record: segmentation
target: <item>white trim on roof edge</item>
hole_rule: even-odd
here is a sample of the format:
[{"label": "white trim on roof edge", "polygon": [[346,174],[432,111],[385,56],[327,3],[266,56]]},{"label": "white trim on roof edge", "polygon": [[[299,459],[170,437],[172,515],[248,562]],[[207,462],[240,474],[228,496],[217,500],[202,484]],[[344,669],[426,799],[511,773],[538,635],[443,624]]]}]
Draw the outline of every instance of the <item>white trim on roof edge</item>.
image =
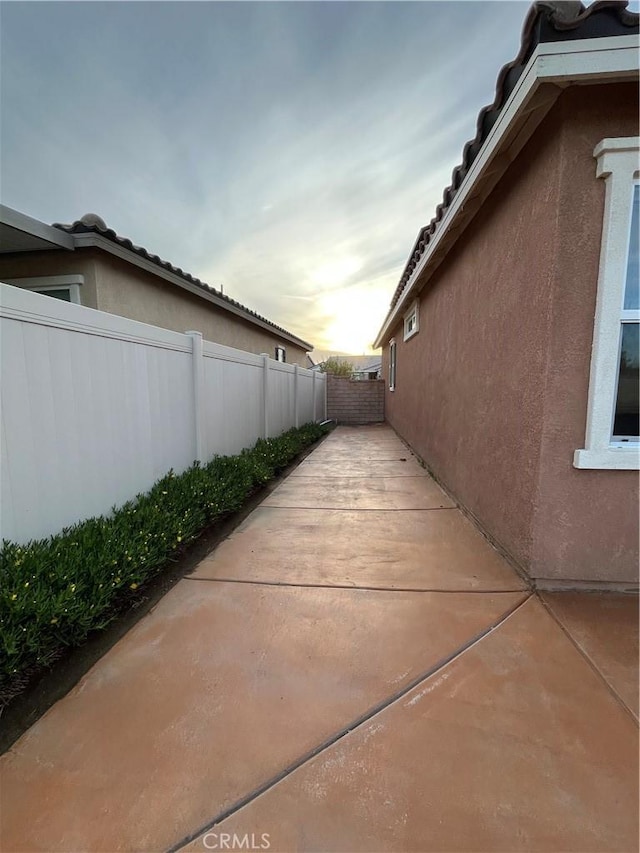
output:
[{"label": "white trim on roof edge", "polygon": [[74,243],[71,235],[52,226],[31,217],[5,205],[0,205],[0,221],[5,225],[17,231],[34,236],[38,239],[51,244],[53,248],[58,247],[73,250]]},{"label": "white trim on roof edge", "polygon": [[[516,121],[526,115],[538,113],[538,121],[528,123],[516,134],[515,141],[519,151],[565,87],[574,83],[602,79],[610,81],[631,78],[635,78],[640,67],[640,38],[636,35],[620,36],[538,44],[481,148],[444,215],[394,307],[388,313],[374,343],[375,348],[383,346],[397,324],[420,279],[421,287],[426,281],[423,274],[432,262],[456,219],[464,212],[464,207],[473,197],[473,191],[482,179],[500,171],[495,183],[507,167],[510,161],[500,164],[497,160],[502,145],[513,129]],[[557,87],[551,97],[547,96],[537,103],[535,96],[542,83],[553,84]]]}]

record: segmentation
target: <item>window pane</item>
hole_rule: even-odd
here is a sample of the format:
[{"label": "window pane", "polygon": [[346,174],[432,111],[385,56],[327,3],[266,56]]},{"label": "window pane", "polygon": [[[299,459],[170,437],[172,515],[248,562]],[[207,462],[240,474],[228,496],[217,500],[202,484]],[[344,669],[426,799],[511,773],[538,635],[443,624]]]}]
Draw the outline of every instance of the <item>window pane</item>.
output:
[{"label": "window pane", "polygon": [[624,302],[624,309],[629,309],[636,310],[640,308],[639,281],[639,239],[640,217],[639,209],[640,207],[640,186],[636,185],[634,190],[630,239]]},{"label": "window pane", "polygon": [[613,434],[613,438],[638,437],[639,433],[639,364],[640,360],[639,351],[640,338],[639,333],[640,323],[623,323],[622,328],[622,341]]},{"label": "window pane", "polygon": [[39,291],[35,291],[44,295],[58,299],[64,301],[71,302],[70,291],[67,287],[63,289],[50,289]]}]

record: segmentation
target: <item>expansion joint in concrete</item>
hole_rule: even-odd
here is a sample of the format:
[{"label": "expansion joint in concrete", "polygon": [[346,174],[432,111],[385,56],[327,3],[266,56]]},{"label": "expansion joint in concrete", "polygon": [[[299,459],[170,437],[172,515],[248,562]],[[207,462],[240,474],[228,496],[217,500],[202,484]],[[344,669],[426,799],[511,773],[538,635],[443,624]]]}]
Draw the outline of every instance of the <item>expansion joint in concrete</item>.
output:
[{"label": "expansion joint in concrete", "polygon": [[454,661],[502,625],[527,603],[532,594],[523,591],[524,598],[484,629],[420,675],[361,715],[346,726],[326,739],[258,787],[219,813],[207,823],[168,849],[166,853],[178,853],[182,848],[227,819],[257,798],[268,791],[300,768],[401,699],[446,666]]}]

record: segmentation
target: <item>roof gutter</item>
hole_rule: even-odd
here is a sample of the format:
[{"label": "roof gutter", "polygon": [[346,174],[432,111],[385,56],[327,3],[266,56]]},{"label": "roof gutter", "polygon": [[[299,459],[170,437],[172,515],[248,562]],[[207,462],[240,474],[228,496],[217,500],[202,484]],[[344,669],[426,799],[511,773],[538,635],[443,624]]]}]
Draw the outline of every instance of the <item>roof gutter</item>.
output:
[{"label": "roof gutter", "polygon": [[539,124],[554,104],[563,89],[576,82],[611,82],[627,79],[636,79],[640,64],[640,38],[634,34],[619,36],[538,44],[488,136],[405,286],[397,302],[389,311],[373,345],[377,349],[385,344],[406,308],[408,302],[426,283]]}]

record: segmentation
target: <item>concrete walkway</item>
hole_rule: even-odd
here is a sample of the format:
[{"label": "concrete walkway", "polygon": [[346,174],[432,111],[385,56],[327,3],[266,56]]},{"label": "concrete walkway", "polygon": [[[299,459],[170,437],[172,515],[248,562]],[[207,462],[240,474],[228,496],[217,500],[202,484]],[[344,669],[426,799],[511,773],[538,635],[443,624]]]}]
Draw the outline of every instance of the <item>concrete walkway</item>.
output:
[{"label": "concrete walkway", "polygon": [[493,851],[634,851],[638,839],[637,598],[600,595],[531,595],[517,575],[437,486],[388,427],[338,428],[186,579],[182,581],[1,759],[2,851],[142,851],[232,849],[284,851]]}]

